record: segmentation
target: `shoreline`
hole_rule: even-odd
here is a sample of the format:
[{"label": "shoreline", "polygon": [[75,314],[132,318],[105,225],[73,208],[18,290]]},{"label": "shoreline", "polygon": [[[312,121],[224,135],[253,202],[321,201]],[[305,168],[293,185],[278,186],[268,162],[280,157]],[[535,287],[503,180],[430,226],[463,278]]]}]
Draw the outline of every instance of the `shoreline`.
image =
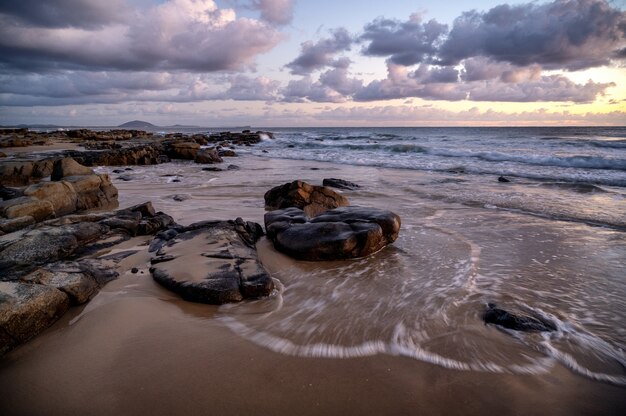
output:
[{"label": "shoreline", "polygon": [[[343,192],[353,204],[393,209],[401,214],[403,225],[397,242],[369,259],[332,263],[298,262],[274,251],[265,238],[257,244],[259,258],[271,274],[285,285],[278,314],[274,302],[252,302],[219,307],[186,302],[153,282],[148,271],[148,256],[144,250],[125,258],[116,266],[121,277],[107,284],[86,306],[76,307],[41,335],[0,358],[0,386],[8,397],[0,405],[3,414],[134,414],[147,411],[155,414],[200,413],[209,407],[217,413],[322,414],[370,413],[399,414],[413,413],[480,414],[496,411],[503,414],[544,414],[547,408],[555,415],[617,413],[626,410],[623,388],[582,377],[555,360],[545,372],[529,375],[454,370],[401,355],[378,354],[357,358],[313,358],[280,354],[260,346],[227,327],[219,317],[233,317],[256,331],[263,329],[263,316],[268,316],[268,331],[282,326],[288,329],[273,335],[284,340],[319,342],[324,339],[349,345],[387,333],[392,321],[374,322],[358,304],[368,307],[376,298],[358,302],[359,282],[345,281],[355,289],[339,295],[339,302],[319,306],[339,319],[352,309],[365,317],[330,322],[337,328],[307,336],[286,325],[295,310],[308,311],[301,296],[320,301],[332,292],[313,282],[333,282],[343,273],[366,270],[359,280],[374,283],[382,304],[399,302],[404,293],[384,292],[393,275],[379,282],[375,279],[387,268],[407,280],[417,265],[434,275],[434,283],[455,276],[446,270],[464,262],[461,285],[443,293],[450,298],[460,290],[470,302],[457,311],[460,322],[423,328],[433,335],[430,348],[452,358],[480,353],[447,337],[444,330],[461,337],[464,325],[477,340],[487,336],[481,347],[495,356],[500,348],[530,353],[509,335],[490,330],[478,318],[480,303],[498,295],[484,278],[521,267],[514,262],[504,265],[503,252],[517,250],[529,260],[543,250],[548,258],[559,253],[543,243],[538,247],[526,246],[515,239],[550,232],[568,239],[599,238],[603,241],[621,235],[617,230],[598,229],[579,223],[564,223],[501,210],[493,210],[420,197],[408,191],[428,174],[324,163],[242,156],[232,159],[241,169],[221,172],[202,172],[200,166],[180,164],[133,167],[134,180],[112,180],[119,191],[120,208],[149,200],[183,225],[202,220],[242,218],[263,223],[263,193],[273,186],[299,178],[319,185],[323,176],[359,181],[361,190]],[[452,308],[446,298],[434,299],[419,292],[437,292],[443,289],[410,281],[419,288],[408,306],[383,309],[392,319],[431,313],[429,309],[415,310],[436,301],[435,308]],[[141,247],[144,237],[126,241],[118,250]],[[502,287],[503,300],[510,300],[507,291],[522,284],[514,281]],[[190,200],[174,201],[173,194],[190,194]],[[153,177],[151,170],[178,176]],[[615,371],[615,367],[602,364],[600,371]],[[519,356],[501,358],[517,363]],[[116,168],[95,169],[100,174]],[[313,322],[300,321],[301,328]],[[434,313],[438,320],[447,316]]]}]

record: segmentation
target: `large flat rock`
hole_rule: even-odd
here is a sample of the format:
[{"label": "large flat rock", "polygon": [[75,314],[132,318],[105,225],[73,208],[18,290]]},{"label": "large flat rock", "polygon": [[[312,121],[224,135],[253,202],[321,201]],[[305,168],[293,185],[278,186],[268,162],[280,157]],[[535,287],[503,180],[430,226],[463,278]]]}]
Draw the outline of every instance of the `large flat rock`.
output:
[{"label": "large flat rock", "polygon": [[400,229],[401,221],[399,216],[390,211],[360,207],[343,207],[327,211],[311,219],[301,209],[293,208],[273,211],[265,214],[265,225],[268,237],[273,243],[276,249],[292,257],[302,260],[333,260],[353,258],[366,256],[375,252],[396,240]]},{"label": "large flat rock", "polygon": [[0,282],[0,355],[17,345],[30,339],[47,328],[66,312],[69,306],[68,297],[61,291],[53,287],[41,285],[16,282]]},{"label": "large flat rock", "polygon": [[151,245],[151,250],[156,254],[151,258],[152,266],[150,270],[155,281],[190,301],[213,304],[219,304],[242,301],[247,298],[256,298],[270,295],[274,286],[271,278],[259,262],[254,245],[263,232],[259,224],[246,223],[239,219],[235,221],[206,222],[183,228],[176,232],[159,233]]}]

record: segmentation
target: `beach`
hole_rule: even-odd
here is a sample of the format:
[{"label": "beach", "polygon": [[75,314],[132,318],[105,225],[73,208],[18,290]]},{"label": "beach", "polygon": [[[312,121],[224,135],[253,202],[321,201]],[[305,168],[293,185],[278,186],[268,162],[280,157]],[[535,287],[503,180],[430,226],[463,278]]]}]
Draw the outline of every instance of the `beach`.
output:
[{"label": "beach", "polygon": [[[109,174],[119,193],[120,209],[150,201],[157,211],[163,211],[183,226],[206,220],[242,219],[263,224],[265,191],[296,179],[320,186],[324,178],[340,178],[358,183],[358,189],[340,191],[352,204],[394,211],[403,221],[396,242],[365,258],[322,262],[297,261],[277,251],[265,237],[256,244],[258,257],[275,282],[275,291],[267,298],[217,306],[187,302],[157,284],[150,275],[149,236],[132,238],[112,250],[138,250],[115,266],[120,278],[107,284],[87,305],[75,307],[41,335],[0,358],[1,414],[247,414],[500,414],[545,414],[566,415],[619,414],[624,412],[626,313],[624,277],[626,253],[624,193],[618,170],[610,171],[589,188],[571,186],[580,182],[544,181],[509,174],[510,183],[497,182],[498,175],[438,169],[413,169],[347,161],[296,159],[274,149],[275,140],[247,149],[238,149],[239,156],[225,161],[220,172],[203,171],[200,165],[181,161],[149,166],[131,166],[122,179],[113,166],[96,167],[97,174]],[[487,303],[540,316],[559,327],[555,333],[523,333],[485,324],[482,319]]]}]

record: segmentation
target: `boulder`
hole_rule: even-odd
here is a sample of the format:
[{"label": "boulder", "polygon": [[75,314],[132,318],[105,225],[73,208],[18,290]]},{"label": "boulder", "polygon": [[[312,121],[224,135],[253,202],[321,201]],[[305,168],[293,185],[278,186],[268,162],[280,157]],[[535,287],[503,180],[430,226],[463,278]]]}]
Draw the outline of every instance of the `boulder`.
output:
[{"label": "boulder", "polygon": [[118,191],[113,185],[108,174],[92,175],[71,176],[63,178],[65,182],[69,183],[77,193],[76,209],[79,211],[94,209],[109,209],[117,207],[118,203]]},{"label": "boulder", "polygon": [[329,188],[311,185],[303,181],[298,180],[275,187],[264,194],[266,210],[272,210],[283,209],[293,207],[301,209],[310,217],[315,216],[325,211],[336,208],[349,205],[347,198]]},{"label": "boulder", "polygon": [[343,207],[327,211],[311,220],[300,208],[291,208],[273,211],[265,214],[265,225],[268,238],[273,242],[275,249],[299,260],[333,260],[353,258],[366,256],[375,252],[396,240],[400,229],[401,223],[399,216],[389,211],[362,207]]},{"label": "boulder", "polygon": [[261,297],[270,295],[273,289],[273,282],[258,260],[254,245],[263,233],[260,225],[238,219],[234,221],[219,221],[199,223],[181,229],[174,233],[160,233],[150,245],[150,250],[155,253],[151,260],[152,265],[150,271],[155,281],[189,301],[213,304],[221,304],[229,302],[238,302],[244,299]]},{"label": "boulder", "polygon": [[174,142],[169,144],[167,150],[168,156],[173,159],[178,159],[195,160],[200,150],[201,146],[194,142]]},{"label": "boulder", "polygon": [[8,219],[0,219],[0,231],[7,233],[11,233],[22,229],[36,223],[35,219],[31,216],[21,216],[16,218]]},{"label": "boulder", "polygon": [[333,187],[339,189],[345,189],[350,190],[359,188],[361,187],[357,184],[346,180],[334,178],[327,178],[323,179],[323,186]]},{"label": "boulder", "polygon": [[69,306],[68,296],[56,288],[42,285],[17,282],[0,282],[0,354],[5,353],[13,347],[30,339],[47,328],[63,315]]},{"label": "boulder", "polygon": [[195,158],[195,163],[204,164],[208,164],[219,163],[223,162],[223,160],[215,149],[201,149],[197,154]]},{"label": "boulder", "polygon": [[41,182],[30,186],[24,190],[24,195],[51,202],[53,209],[53,215],[57,217],[75,212],[77,206],[78,194],[72,185],[64,181],[58,182]]},{"label": "boulder", "polygon": [[505,328],[517,331],[532,332],[547,332],[556,331],[557,329],[556,325],[552,322],[539,316],[535,317],[530,316],[516,315],[498,308],[495,304],[489,303],[486,310],[483,315],[483,319],[486,324],[489,323]]},{"label": "boulder", "polygon": [[87,167],[82,165],[72,158],[70,157],[64,157],[66,158],[59,159],[54,162],[52,171],[51,176],[51,181],[58,181],[64,178],[69,176],[92,175],[94,174],[93,170]]}]

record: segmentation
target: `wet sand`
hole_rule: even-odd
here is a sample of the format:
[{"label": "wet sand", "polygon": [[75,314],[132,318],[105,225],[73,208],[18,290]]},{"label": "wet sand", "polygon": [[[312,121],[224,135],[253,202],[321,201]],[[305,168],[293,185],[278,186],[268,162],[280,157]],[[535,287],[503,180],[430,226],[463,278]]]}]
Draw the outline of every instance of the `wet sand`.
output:
[{"label": "wet sand", "polygon": [[[260,259],[282,288],[273,299],[219,307],[186,302],[156,284],[149,275],[145,240],[133,239],[117,250],[142,249],[119,264],[120,278],[108,284],[88,305],[71,311],[45,333],[0,359],[0,415],[130,414],[269,414],[273,415],[366,414],[481,414],[568,415],[623,414],[626,410],[625,387],[584,377],[554,359],[533,374],[510,371],[506,364],[542,363],[546,356],[537,346],[482,324],[479,311],[487,296],[512,303],[517,298],[574,322],[578,312],[557,299],[559,287],[571,292],[579,281],[546,283],[538,293],[531,290],[550,273],[557,275],[604,263],[603,275],[618,274],[623,253],[621,244],[623,234],[578,224],[560,223],[520,214],[426,200],[409,193],[402,182],[417,182],[418,173],[244,157],[235,160],[242,170],[214,173],[201,171],[197,165],[173,164],[133,169],[134,181],[114,181],[120,192],[120,207],[148,201],[185,225],[199,220],[242,218],[263,223],[263,193],[271,187],[297,178],[320,184],[323,177],[339,177],[363,184],[362,190],[346,193],[352,204],[391,209],[400,214],[404,222],[397,243],[367,259],[349,262],[314,263],[296,262],[276,252],[265,240],[258,245]],[[385,343],[380,351],[370,349],[342,358],[330,358],[333,352],[368,341],[385,342],[398,323],[420,322],[409,340],[429,336],[422,348],[462,364],[493,361],[504,370],[484,368],[455,369],[433,360],[421,359]],[[602,321],[596,334],[614,345],[624,338],[621,302],[608,300],[610,307],[617,307],[615,328]],[[624,376],[619,365],[601,360],[588,364],[597,373]],[[575,259],[580,248],[571,241],[582,241],[594,249],[598,259]],[[288,347],[292,345],[318,345],[321,341],[334,347],[317,354]],[[318,321],[331,321],[310,334],[302,330]],[[178,203],[170,196],[187,193],[192,198]],[[538,258],[540,250],[551,262]],[[138,266],[137,275],[128,271]]]}]

